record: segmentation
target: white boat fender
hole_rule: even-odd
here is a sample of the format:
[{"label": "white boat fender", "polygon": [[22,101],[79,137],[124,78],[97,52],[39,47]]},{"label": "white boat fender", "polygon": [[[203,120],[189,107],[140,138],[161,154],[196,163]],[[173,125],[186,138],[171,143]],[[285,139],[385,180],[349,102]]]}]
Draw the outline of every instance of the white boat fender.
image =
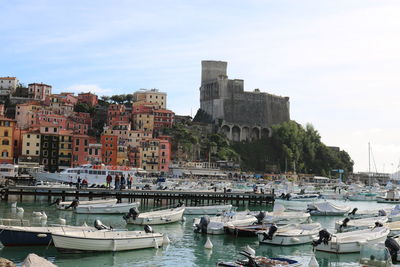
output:
[{"label": "white boat fender", "polygon": [[158,249],[159,247],[159,246],[156,239],[154,237],[153,239],[153,244],[154,248]]},{"label": "white boat fender", "polygon": [[246,245],[246,248],[245,246],[244,251],[253,256],[255,256],[255,250],[248,245]]},{"label": "white boat fender", "polygon": [[59,221],[60,225],[66,225],[66,219],[60,218],[59,217]]},{"label": "white boat fender", "polygon": [[204,248],[208,249],[212,249],[213,247],[213,245],[209,237],[207,237],[207,240],[204,246]]},{"label": "white boat fender", "polygon": [[37,237],[42,238],[47,237],[47,234],[41,233],[43,234],[38,234]]},{"label": "white boat fender", "polygon": [[17,202],[13,202],[11,205],[11,208],[17,208]]},{"label": "white boat fender", "polygon": [[182,217],[182,222],[185,222],[186,221],[186,217]]},{"label": "white boat fender", "polygon": [[16,208],[18,213],[24,213],[24,209],[22,207],[18,207]]},{"label": "white boat fender", "polygon": [[33,216],[40,217],[42,216],[42,212],[35,212],[34,210],[33,215]]},{"label": "white boat fender", "polygon": [[292,237],[291,240],[292,242],[296,242],[296,243],[300,241],[300,239],[296,237]]},{"label": "white boat fender", "polygon": [[41,220],[47,220],[47,216],[45,212],[43,210],[42,213]]},{"label": "white boat fender", "polygon": [[47,223],[47,220],[41,220],[41,223],[42,227],[45,227]]},{"label": "white boat fender", "polygon": [[163,239],[163,245],[167,245],[170,244],[171,241],[170,240],[168,237],[168,235],[164,234]]},{"label": "white boat fender", "polygon": [[311,267],[319,267],[319,264],[316,259],[315,255],[314,253],[311,257],[310,261],[308,266]]}]

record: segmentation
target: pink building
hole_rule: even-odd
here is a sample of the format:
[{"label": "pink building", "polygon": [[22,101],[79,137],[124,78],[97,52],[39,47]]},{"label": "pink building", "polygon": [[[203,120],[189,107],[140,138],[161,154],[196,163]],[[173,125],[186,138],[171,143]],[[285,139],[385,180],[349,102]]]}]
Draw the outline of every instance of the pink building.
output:
[{"label": "pink building", "polygon": [[160,139],[159,140],[159,168],[158,168],[160,172],[166,173],[169,171],[169,167],[171,154],[171,144],[168,140]]},{"label": "pink building", "polygon": [[118,104],[110,104],[108,108],[108,111],[107,124],[111,126],[112,125],[118,125],[120,124],[129,123],[130,119],[130,114],[126,111],[126,107],[124,105]]},{"label": "pink building", "polygon": [[160,110],[156,110],[153,112],[154,116],[154,130],[158,130],[162,128],[171,128],[173,124],[175,113],[170,110],[162,109],[158,109]]},{"label": "pink building", "polygon": [[45,101],[46,97],[47,96],[51,95],[52,86],[46,84],[40,83],[33,83],[28,85],[28,96],[33,99],[41,101]]},{"label": "pink building", "polygon": [[82,93],[78,94],[78,98],[79,102],[84,103],[92,107],[96,106],[98,103],[98,99],[97,95],[93,94],[89,92],[87,93]]},{"label": "pink building", "polygon": [[74,134],[72,138],[72,166],[77,166],[88,163],[89,147],[89,136],[86,135]]}]

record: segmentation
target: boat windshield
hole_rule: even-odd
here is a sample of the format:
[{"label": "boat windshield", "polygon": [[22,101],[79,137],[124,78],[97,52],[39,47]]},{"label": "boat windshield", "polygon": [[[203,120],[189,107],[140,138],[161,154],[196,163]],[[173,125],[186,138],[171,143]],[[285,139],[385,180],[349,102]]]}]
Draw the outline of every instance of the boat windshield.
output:
[{"label": "boat windshield", "polygon": [[391,259],[390,254],[387,248],[382,244],[379,244],[375,245],[368,245],[362,246],[360,256],[360,264],[365,267],[374,266],[380,267],[381,266],[390,266]]}]

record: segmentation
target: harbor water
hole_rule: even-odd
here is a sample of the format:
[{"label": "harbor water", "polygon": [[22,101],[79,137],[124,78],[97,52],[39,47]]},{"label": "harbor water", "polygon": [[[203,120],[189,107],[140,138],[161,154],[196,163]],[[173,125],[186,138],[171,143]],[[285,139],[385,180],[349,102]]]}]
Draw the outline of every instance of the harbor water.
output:
[{"label": "harbor water", "polygon": [[[308,266],[312,252],[311,244],[285,247],[266,245],[259,245],[257,238],[243,237],[236,237],[228,235],[209,235],[214,246],[212,250],[205,249],[204,245],[207,239],[206,235],[193,233],[192,222],[195,216],[185,216],[186,220],[182,222],[166,225],[153,225],[153,231],[167,233],[171,242],[168,246],[157,249],[144,249],[135,251],[100,253],[64,254],[57,251],[53,246],[43,247],[1,247],[0,256],[8,259],[20,265],[29,253],[35,253],[47,259],[60,267],[73,267],[77,266],[84,267],[116,266],[120,267],[137,266],[188,266],[216,266],[217,261],[232,261],[238,258],[243,258],[239,254],[243,247],[248,245],[255,249],[257,255],[271,257],[285,257],[299,261],[304,266]],[[76,214],[70,211],[61,211],[49,205],[46,198],[36,200],[36,202],[25,197],[23,201],[18,201],[18,206],[24,208],[24,219],[33,221],[32,211],[45,211],[48,217],[47,224],[58,223],[59,218],[64,218],[70,225],[82,225],[85,221],[88,225],[92,225],[95,219],[100,219],[105,225],[110,225],[114,228],[127,228],[131,230],[142,230],[143,226],[126,225],[121,215],[96,215]],[[316,252],[317,261],[321,267],[336,266],[358,266],[359,254],[349,254],[339,255],[320,252]],[[333,201],[338,204],[345,204],[360,210],[367,210],[385,208],[394,206],[389,204],[381,204],[373,202],[355,202]],[[314,216],[313,221],[320,222],[328,231],[333,232],[335,221],[344,219],[344,217],[328,216]],[[10,197],[8,202],[0,202],[0,218],[17,218],[16,214],[11,212],[11,203],[18,199]],[[286,208],[300,209],[305,208],[307,203],[301,202],[276,200],[276,203],[284,204]],[[272,210],[272,206],[262,206],[246,207],[250,210]]]}]

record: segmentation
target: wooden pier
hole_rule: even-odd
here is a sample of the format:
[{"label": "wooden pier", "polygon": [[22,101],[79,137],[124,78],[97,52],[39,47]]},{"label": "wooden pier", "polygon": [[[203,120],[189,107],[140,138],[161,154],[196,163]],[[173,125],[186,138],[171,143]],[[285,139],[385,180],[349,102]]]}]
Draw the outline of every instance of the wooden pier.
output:
[{"label": "wooden pier", "polygon": [[10,195],[17,195],[22,200],[23,196],[33,196],[35,199],[39,196],[47,196],[49,202],[53,201],[57,198],[61,198],[63,201],[67,198],[86,198],[90,199],[97,198],[116,198],[120,200],[126,199],[130,202],[141,201],[142,206],[147,206],[152,205],[156,206],[177,204],[180,202],[190,206],[202,205],[219,203],[230,204],[237,206],[252,205],[265,205],[274,203],[274,191],[266,192],[262,194],[252,193],[215,192],[203,191],[180,191],[158,190],[144,190],[126,189],[119,191],[111,189],[99,188],[86,188],[76,189],[78,188],[27,186],[10,186],[0,189],[0,195],[1,199],[7,201]]}]

